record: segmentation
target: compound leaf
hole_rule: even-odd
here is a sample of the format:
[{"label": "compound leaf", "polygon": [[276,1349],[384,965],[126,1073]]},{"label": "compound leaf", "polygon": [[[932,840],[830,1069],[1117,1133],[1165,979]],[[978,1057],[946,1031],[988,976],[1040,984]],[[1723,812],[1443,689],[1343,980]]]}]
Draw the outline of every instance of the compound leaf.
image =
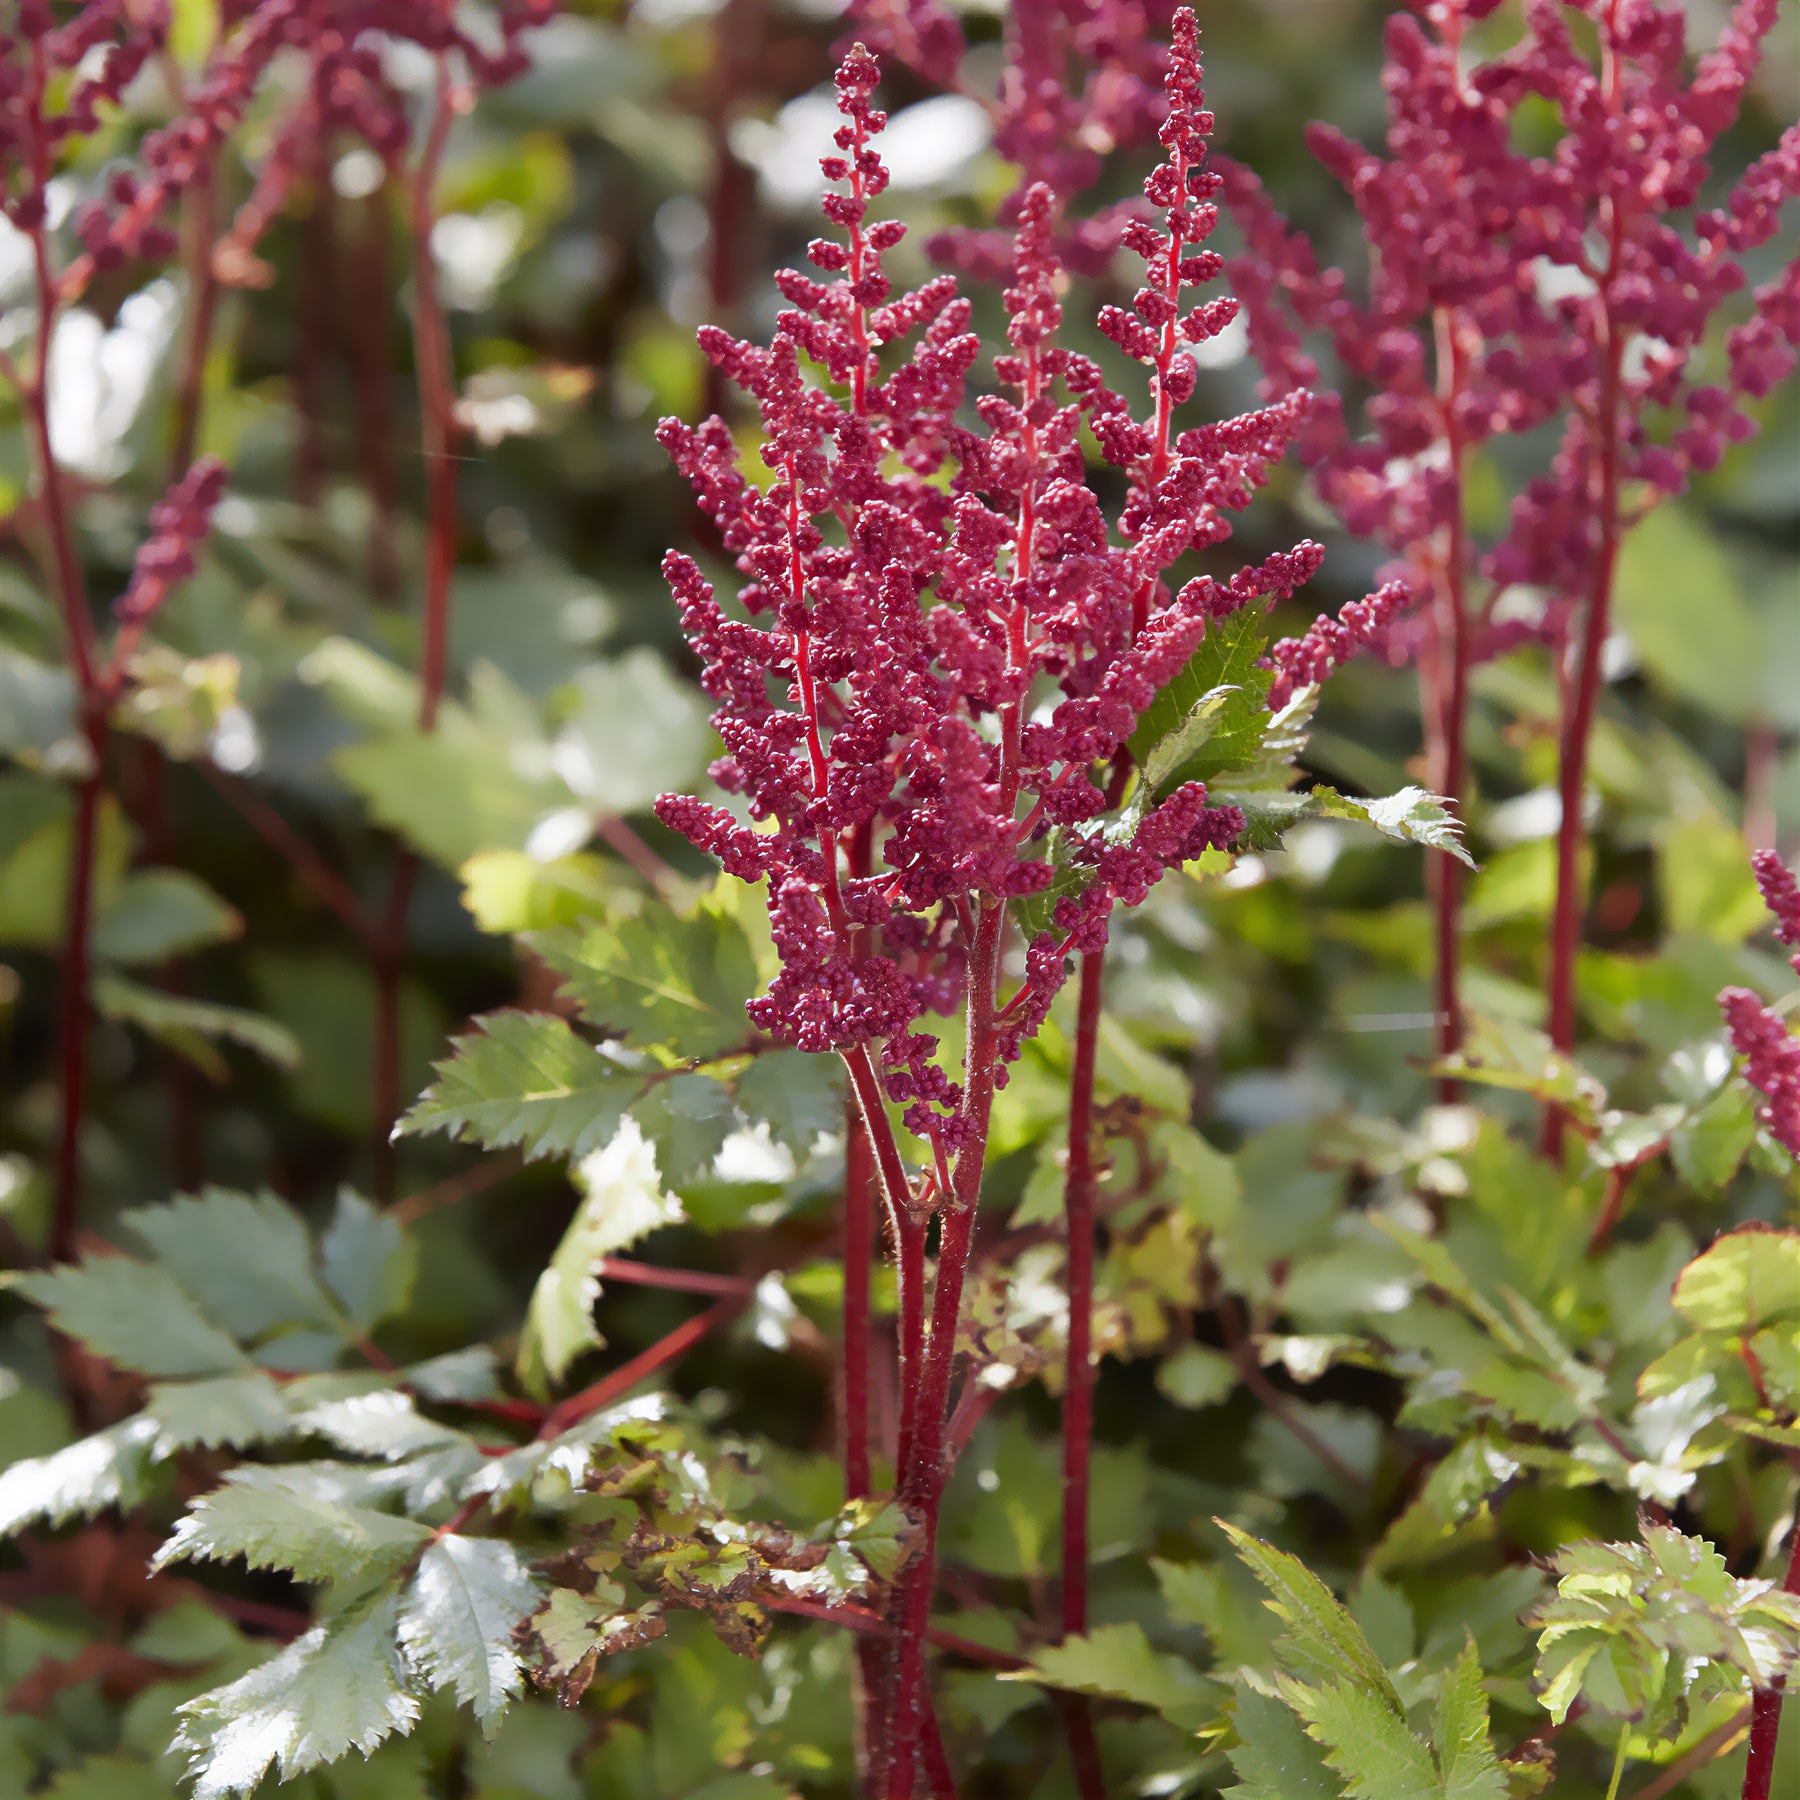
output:
[{"label": "compound leaf", "polygon": [[187,1753],[195,1800],[217,1800],[251,1793],[273,1763],[282,1781],[358,1750],[366,1755],[392,1733],[409,1731],[418,1719],[418,1703],[406,1690],[406,1670],[395,1642],[396,1598],[386,1589],[302,1637],[239,1680],[194,1699],[180,1709],[182,1722],[175,1746]]},{"label": "compound leaf", "polygon": [[381,1568],[399,1568],[431,1535],[429,1528],[415,1521],[315,1495],[262,1484],[249,1485],[228,1479],[227,1484],[194,1502],[153,1561],[159,1569],[177,1561],[241,1559],[251,1567],[283,1569],[303,1581],[322,1582]]},{"label": "compound leaf", "polygon": [[529,1156],[583,1155],[609,1141],[642,1080],[640,1072],[580,1037],[564,1020],[551,1015],[506,1010],[480,1018],[481,1032],[453,1040],[453,1056],[435,1066],[439,1078],[403,1120],[399,1130],[414,1134],[438,1130],[494,1148],[521,1146]]},{"label": "compound leaf", "polygon": [[399,1638],[416,1671],[434,1688],[453,1687],[460,1701],[470,1706],[485,1728],[495,1720],[522,1686],[522,1663],[513,1637],[517,1627],[539,1604],[543,1596],[521,1555],[504,1541],[449,1535],[430,1545],[401,1604]]}]

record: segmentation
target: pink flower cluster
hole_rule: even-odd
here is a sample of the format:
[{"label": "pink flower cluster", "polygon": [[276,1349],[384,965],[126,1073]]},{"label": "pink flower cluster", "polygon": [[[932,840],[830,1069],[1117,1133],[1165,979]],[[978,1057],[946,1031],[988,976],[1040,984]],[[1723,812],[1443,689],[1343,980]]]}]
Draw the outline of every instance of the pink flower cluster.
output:
[{"label": "pink flower cluster", "polygon": [[[226,0],[218,42],[184,94],[177,119],[145,136],[133,164],[112,171],[104,195],[81,208],[74,223],[86,255],[64,275],[64,290],[77,293],[94,272],[115,267],[128,258],[162,258],[177,247],[168,213],[181,194],[207,179],[230,134],[242,123],[272,61],[284,51],[305,55],[309,77],[302,98],[278,121],[250,196],[220,251],[221,275],[242,276],[250,267],[249,250],[282,204],[297,171],[314,169],[321,147],[339,132],[359,137],[391,163],[403,155],[412,134],[405,96],[393,87],[383,66],[382,39],[405,41],[459,63],[471,85],[492,87],[524,69],[521,34],[553,13],[556,0],[515,0],[495,13],[496,43],[469,28],[452,0]],[[46,0],[23,0],[15,31],[0,30],[0,160],[25,178],[7,197],[7,213],[25,230],[42,220],[42,191],[62,143],[95,130],[101,107],[115,103],[167,39],[168,8],[119,0],[90,0],[59,26]],[[53,78],[67,76],[70,83],[59,104],[52,105]]]},{"label": "pink flower cluster", "polygon": [[[1800,1158],[1800,1042],[1780,1016],[1763,1006],[1754,993],[1738,986],[1725,989],[1719,997],[1734,1047],[1745,1060],[1744,1078],[1766,1098],[1759,1115],[1776,1140]],[[1795,953],[1789,958],[1800,975],[1800,883],[1773,851],[1758,851],[1752,859],[1758,885],[1775,922],[1776,938]]]},{"label": "pink flower cluster", "polygon": [[[782,973],[750,1009],[758,1025],[805,1048],[881,1058],[888,1096],[908,1106],[908,1126],[949,1155],[971,1127],[917,1020],[963,1003],[992,1027],[987,1047],[999,1077],[1062,983],[1067,954],[1104,943],[1111,908],[1138,902],[1166,869],[1240,835],[1243,819],[1192,782],[1147,802],[1123,828],[1093,824],[1117,804],[1130,765],[1123,748],[1142,712],[1191,657],[1212,620],[1303,583],[1321,554],[1308,543],[1222,581],[1203,574],[1172,591],[1165,575],[1189,550],[1217,546],[1307,415],[1298,395],[1242,418],[1177,432],[1172,417],[1195,384],[1190,349],[1229,321],[1230,301],[1191,304],[1187,289],[1216,275],[1220,259],[1200,248],[1215,222],[1193,17],[1175,18],[1161,161],[1144,189],[1160,225],[1135,224],[1127,241],[1146,267],[1131,306],[1103,314],[1104,331],[1149,370],[1150,415],[1138,419],[1092,361],[1061,346],[1055,196],[1040,182],[1022,196],[1006,303],[1008,344],[973,403],[978,431],[960,413],[980,349],[950,275],[896,296],[881,265],[903,229],[870,213],[888,178],[877,153],[876,58],[858,45],[838,73],[840,126],[823,210],[844,236],[809,247],[821,278],[788,270],[777,279],[789,304],[767,349],[707,329],[704,351],[759,407],[767,483],[749,477],[725,423],[664,421],[659,432],[745,579],[730,611],[690,557],[672,553],[664,564],[727,751],[713,772],[740,809],[671,794],[658,815],[745,880],[764,879]],[[1075,872],[1026,950],[1023,982],[1004,1004],[983,993],[1008,907],[1051,885],[1050,832]],[[1084,423],[1126,480],[1115,522],[1090,485],[1080,435]]]},{"label": "pink flower cluster", "polygon": [[[1471,616],[1471,661],[1503,651],[1525,631],[1560,642],[1572,604],[1591,591],[1608,539],[1597,503],[1609,457],[1614,491],[1673,494],[1756,427],[1746,406],[1791,371],[1800,339],[1800,258],[1756,289],[1725,337],[1720,380],[1703,379],[1709,328],[1747,283],[1744,260],[1775,236],[1783,203],[1800,192],[1800,126],[1750,170],[1718,210],[1698,206],[1712,147],[1735,120],[1778,0],[1739,0],[1718,45],[1687,72],[1684,9],[1652,0],[1526,0],[1524,35],[1505,53],[1472,62],[1464,28],[1494,11],[1494,0],[1431,0],[1388,22],[1386,155],[1363,148],[1326,125],[1312,128],[1309,144],[1354,199],[1370,249],[1366,299],[1283,222],[1248,169],[1225,164],[1226,199],[1245,234],[1246,252],[1231,265],[1270,398],[1313,386],[1327,349],[1343,382],[1366,394],[1358,426],[1335,395],[1316,404],[1300,449],[1324,497],[1351,530],[1387,545],[1421,596],[1449,580],[1445,540],[1457,501],[1457,457],[1492,439],[1558,423],[1559,437],[1545,467],[1514,496],[1508,530],[1475,558],[1491,589]],[[1520,147],[1520,109],[1547,102],[1563,125],[1553,149],[1536,155]],[[1547,612],[1526,627],[1493,603],[1513,583],[1547,594]],[[1570,14],[1586,14],[1601,45],[1597,65],[1582,44]]]},{"label": "pink flower cluster", "polygon": [[[964,229],[938,235],[927,248],[946,267],[990,283],[1008,279],[1012,264],[1011,235],[1031,186],[1044,182],[1066,203],[1099,181],[1107,154],[1150,141],[1165,113],[1165,50],[1175,10],[1170,0],[1034,0],[1006,8],[1007,51],[997,94],[991,104],[995,148],[1020,171],[1020,183],[999,212],[1001,229]],[[937,88],[968,91],[964,69],[969,47],[959,20],[934,0],[852,0],[851,15],[872,46],[905,62]],[[1058,256],[1071,270],[1092,275],[1104,272],[1128,222],[1142,214],[1133,200],[1084,218],[1058,221]]]},{"label": "pink flower cluster", "polygon": [[216,458],[202,458],[150,509],[151,534],[139,548],[128,587],[115,603],[115,613],[122,623],[141,627],[156,613],[171,589],[194,573],[196,547],[209,531],[213,513],[224,494],[227,470]]}]

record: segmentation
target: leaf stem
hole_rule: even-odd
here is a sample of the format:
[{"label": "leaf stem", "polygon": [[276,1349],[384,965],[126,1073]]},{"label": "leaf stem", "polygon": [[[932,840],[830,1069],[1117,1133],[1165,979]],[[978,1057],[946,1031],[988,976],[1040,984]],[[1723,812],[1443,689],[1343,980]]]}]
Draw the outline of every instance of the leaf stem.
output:
[{"label": "leaf stem", "polygon": [[[1599,491],[1595,498],[1599,535],[1573,693],[1566,701],[1560,749],[1556,888],[1552,920],[1549,980],[1549,1034],[1556,1049],[1571,1054],[1575,1037],[1575,975],[1581,932],[1583,850],[1585,846],[1584,803],[1588,754],[1600,683],[1620,543],[1621,415],[1627,331],[1617,315],[1613,289],[1623,264],[1625,216],[1618,197],[1603,200],[1607,217],[1608,260],[1598,285],[1597,306],[1602,361],[1594,430],[1598,437]],[[1611,0],[1602,29],[1602,80],[1608,112],[1619,114],[1623,72],[1618,47],[1618,0]],[[1551,1104],[1545,1116],[1540,1147],[1548,1160],[1560,1161],[1567,1120],[1561,1107]]]},{"label": "leaf stem", "polygon": [[1631,1732],[1631,1725],[1628,1720],[1621,1728],[1609,1783],[1605,1800],[1617,1800],[1627,1757],[1627,1753]]},{"label": "leaf stem", "polygon": [[[1784,1674],[1773,1680],[1768,1687],[1756,1690],[1752,1697],[1749,1749],[1741,1800],[1770,1800],[1786,1681]],[[1793,1523],[1789,1559],[1783,1583],[1784,1592],[1800,1596],[1800,1515]]]},{"label": "leaf stem", "polygon": [[546,1414],[538,1435],[541,1440],[557,1436],[625,1394],[649,1376],[681,1356],[742,1309],[746,1298],[740,1293],[722,1297],[587,1388],[559,1403]]},{"label": "leaf stem", "polygon": [[[1103,995],[1104,949],[1082,957],[1072,1066],[1065,1194],[1069,1319],[1062,1421],[1063,1461],[1060,1621],[1064,1637],[1086,1633],[1088,1621],[1089,1494],[1093,1411],[1092,1325],[1095,1246],[1094,1096],[1097,1041]],[[1104,1782],[1090,1704],[1085,1696],[1070,1694],[1060,1705],[1081,1800],[1104,1800]]]}]

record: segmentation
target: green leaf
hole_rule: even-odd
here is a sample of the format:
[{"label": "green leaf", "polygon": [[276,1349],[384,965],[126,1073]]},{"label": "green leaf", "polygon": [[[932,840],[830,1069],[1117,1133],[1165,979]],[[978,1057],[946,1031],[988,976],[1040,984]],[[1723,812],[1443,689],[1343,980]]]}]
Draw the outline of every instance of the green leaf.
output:
[{"label": "green leaf", "polygon": [[1306,1723],[1308,1733],[1324,1747],[1327,1762],[1344,1778],[1347,1800],[1441,1800],[1437,1769],[1426,1745],[1409,1729],[1396,1700],[1351,1682],[1335,1679],[1316,1689],[1291,1680],[1282,1681],[1283,1694]]},{"label": "green leaf", "polygon": [[180,1800],[175,1784],[150,1762],[121,1754],[90,1757],[77,1766],[63,1769],[48,1786],[35,1790],[36,1800],[121,1800],[124,1795],[133,1800]]},{"label": "green leaf", "polygon": [[[1690,506],[1656,506],[1626,537],[1619,559],[1615,596],[1616,618],[1655,683],[1731,721],[1745,722],[1759,710],[1765,682],[1766,640],[1760,620],[1747,602],[1736,564],[1713,529]],[[1705,595],[1704,629],[1696,629],[1695,595]]]},{"label": "green leaf", "polygon": [[303,1057],[299,1041],[289,1029],[272,1018],[251,1010],[177,995],[115,976],[102,975],[93,983],[93,1002],[100,1015],[138,1028],[156,1041],[182,1055],[212,1079],[222,1083],[229,1078],[229,1068],[213,1045],[217,1042],[236,1044],[286,1072],[298,1068]]},{"label": "green leaf", "polygon": [[79,727],[74,679],[67,669],[37,661],[8,646],[0,645],[0,756],[8,756],[44,773],[70,778],[88,774],[94,762],[91,749]]},{"label": "green leaf", "polygon": [[244,715],[237,699],[242,669],[239,657],[226,652],[191,658],[163,644],[148,644],[139,649],[127,665],[128,684],[112,715],[115,726],[151,739],[172,759],[189,762],[205,754],[222,726],[230,718],[241,724]]},{"label": "green leaf", "polygon": [[609,1050],[588,1044],[563,1019],[547,1014],[507,1011],[488,1014],[477,1021],[482,1032],[453,1040],[453,1056],[435,1066],[439,1078],[401,1122],[400,1131],[411,1134],[439,1130],[495,1148],[520,1145],[529,1156],[581,1156],[610,1141],[644,1076]]},{"label": "green leaf", "polygon": [[662,656],[641,647],[611,661],[587,661],[566,691],[574,701],[573,711],[556,739],[556,768],[592,811],[623,816],[645,811],[664,791],[689,789],[700,777],[717,741],[708,722],[709,706],[696,689],[677,679]]},{"label": "green leaf", "polygon": [[[1271,671],[1257,666],[1268,641],[1262,607],[1253,605],[1208,625],[1207,635],[1185,668],[1159,693],[1140,718],[1128,742],[1133,758],[1152,787],[1199,779],[1250,764],[1259,753],[1268,712],[1265,701],[1273,679]],[[1148,774],[1153,762],[1158,774]]]},{"label": "green leaf", "polygon": [[1157,1712],[1184,1731],[1194,1732],[1216,1719],[1225,1689],[1218,1683],[1199,1674],[1178,1658],[1157,1653],[1138,1623],[1105,1625],[1087,1634],[1072,1636],[1033,1653],[1026,1668],[1005,1673],[1001,1679],[1034,1681],[1060,1689],[1131,1702]]},{"label": "green leaf", "polygon": [[1731,1082],[1683,1117],[1670,1134],[1669,1149],[1676,1168],[1683,1179],[1703,1194],[1718,1194],[1735,1176],[1756,1137],[1756,1105],[1752,1094],[1745,1083]]},{"label": "green leaf", "polygon": [[1418,787],[1408,786],[1389,796],[1365,800],[1346,796],[1329,787],[1315,786],[1305,795],[1310,815],[1367,822],[1389,838],[1447,852],[1471,869],[1477,867],[1462,841],[1462,824],[1443,797]]},{"label": "green leaf", "polygon": [[1507,1800],[1507,1782],[1493,1752],[1487,1696],[1483,1688],[1480,1658],[1471,1639],[1443,1681],[1433,1725],[1433,1739],[1441,1773],[1441,1800]]},{"label": "green leaf", "polygon": [[143,1498],[154,1458],[158,1430],[155,1421],[140,1414],[45,1456],[16,1461],[0,1473],[0,1538],[35,1522],[58,1525],[72,1518],[89,1516],[110,1507],[130,1508]]},{"label": "green leaf", "polygon": [[664,1046],[679,1059],[705,1060],[745,1041],[751,1032],[743,1007],[757,985],[752,951],[735,919],[703,904],[690,918],[660,910],[574,932],[540,934],[532,946],[562,978],[562,988],[592,1024],[646,1046]]},{"label": "green leaf", "polygon": [[183,1705],[176,1747],[187,1753],[195,1800],[249,1795],[273,1763],[282,1781],[358,1750],[366,1755],[392,1733],[409,1731],[418,1719],[418,1705],[406,1690],[406,1671],[395,1643],[396,1601],[386,1590],[311,1631],[241,1679]]},{"label": "green leaf", "polygon": [[386,1388],[370,1393],[322,1402],[307,1409],[296,1421],[299,1428],[325,1437],[356,1456],[392,1461],[470,1443],[466,1435],[420,1414],[410,1394]]},{"label": "green leaf", "polygon": [[1241,1687],[1231,1713],[1238,1741],[1227,1752],[1241,1784],[1227,1791],[1227,1800],[1342,1800],[1343,1787],[1328,1767],[1318,1746],[1308,1737],[1288,1707],[1251,1687]]},{"label": "green leaf", "polygon": [[493,850],[479,853],[460,866],[464,905],[482,931],[497,936],[574,926],[603,911],[612,886],[609,866],[596,856],[580,852],[542,862],[516,850]]},{"label": "green leaf", "polygon": [[1297,1559],[1262,1542],[1221,1519],[1217,1523],[1268,1592],[1267,1606],[1289,1629],[1276,1645],[1284,1668],[1304,1682],[1323,1684],[1348,1676],[1397,1711],[1400,1704],[1388,1674],[1352,1618],[1320,1580]]},{"label": "green leaf", "polygon": [[321,1265],[326,1286],[357,1329],[364,1333],[405,1306],[411,1291],[417,1263],[415,1246],[397,1220],[377,1210],[349,1188],[339,1190],[336,1213],[321,1243]]},{"label": "green leaf", "polygon": [[1214,1405],[1228,1397],[1237,1385],[1238,1371],[1232,1359],[1222,1351],[1200,1344],[1186,1344],[1159,1365],[1155,1377],[1158,1390],[1175,1405],[1188,1409],[1199,1409]]},{"label": "green leaf", "polygon": [[398,1637],[411,1663],[431,1688],[453,1687],[459,1700],[470,1708],[488,1731],[522,1686],[522,1662],[514,1641],[515,1628],[539,1605],[543,1595],[520,1554],[504,1541],[449,1535],[434,1542],[427,1550],[401,1605]]},{"label": "green leaf", "polygon": [[1689,1325],[1699,1330],[1746,1336],[1776,1321],[1800,1316],[1800,1232],[1776,1230],[1763,1225],[1748,1225],[1720,1237],[1681,1273],[1674,1290],[1674,1307]]},{"label": "green leaf", "polygon": [[533,1681],[556,1692],[564,1707],[576,1706],[590,1684],[600,1658],[662,1638],[668,1627],[657,1602],[623,1612],[607,1598],[590,1598],[567,1588],[557,1588],[530,1621],[530,1634],[538,1652],[532,1663]]},{"label": "green leaf", "polygon": [[156,965],[204,946],[237,938],[243,931],[243,918],[201,881],[185,871],[166,867],[134,871],[124,879],[107,908],[95,919],[92,950],[99,959],[129,965]]},{"label": "green leaf", "polygon": [[254,1195],[211,1186],[195,1196],[183,1196],[166,1205],[136,1209],[124,1215],[124,1225],[154,1253],[160,1266],[210,1315],[242,1339],[252,1339],[282,1325],[331,1325],[333,1309],[313,1273],[312,1241],[303,1220],[288,1203],[270,1192]]},{"label": "green leaf", "polygon": [[665,1182],[676,1191],[691,1183],[706,1178],[735,1121],[735,1106],[725,1085],[707,1075],[681,1074],[653,1083],[632,1106],[631,1115],[655,1146],[657,1161]]},{"label": "green leaf", "polygon": [[840,1133],[844,1125],[844,1072],[837,1057],[790,1050],[779,1050],[761,1053],[738,1079],[735,1090],[738,1106],[751,1121],[766,1121],[774,1138],[792,1151],[798,1161],[806,1159],[820,1135]]},{"label": "green leaf", "polygon": [[196,1500],[152,1561],[157,1570],[180,1561],[244,1560],[251,1568],[281,1569],[306,1582],[325,1582],[367,1573],[397,1570],[432,1536],[429,1528],[415,1521],[246,1478],[247,1471],[234,1471],[225,1485]]},{"label": "green leaf", "polygon": [[156,1452],[160,1458],[189,1448],[244,1448],[280,1439],[295,1431],[294,1421],[275,1383],[266,1374],[260,1373],[156,1385],[151,1390],[144,1413],[157,1425]]},{"label": "green leaf", "polygon": [[233,1340],[202,1314],[166,1269],[120,1256],[91,1257],[80,1264],[16,1276],[15,1289],[47,1310],[55,1327],[118,1366],[156,1377],[190,1377],[242,1371],[245,1360]]},{"label": "green leaf", "polygon": [[594,1264],[681,1215],[679,1206],[665,1196],[654,1150],[631,1119],[626,1120],[606,1148],[583,1160],[577,1172],[584,1194],[575,1216],[533,1291],[518,1354],[518,1374],[528,1389],[540,1395],[562,1380],[576,1356],[603,1343],[592,1315],[600,1291]]}]

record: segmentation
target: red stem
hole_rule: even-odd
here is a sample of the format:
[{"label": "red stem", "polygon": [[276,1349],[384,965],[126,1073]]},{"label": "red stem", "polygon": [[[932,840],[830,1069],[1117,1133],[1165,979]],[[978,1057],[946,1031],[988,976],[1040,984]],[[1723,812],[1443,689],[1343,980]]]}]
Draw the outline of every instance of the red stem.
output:
[{"label": "red stem", "polygon": [[53,1260],[68,1261],[73,1255],[80,1224],[81,1196],[80,1141],[86,1094],[86,1037],[90,1011],[89,979],[93,883],[105,737],[104,722],[90,719],[88,735],[96,770],[77,789],[59,998],[61,1106],[50,1251]]},{"label": "red stem", "polygon": [[[1095,1249],[1094,1091],[1098,1033],[1103,993],[1104,949],[1082,957],[1073,1057],[1065,1195],[1069,1321],[1063,1411],[1063,1503],[1061,1557],[1061,1629],[1064,1636],[1084,1634],[1088,1627],[1089,1488],[1093,1416],[1092,1322]],[[1069,1695],[1061,1707],[1081,1800],[1105,1800],[1105,1786],[1090,1706],[1085,1696]]]},{"label": "red stem", "polygon": [[434,222],[433,195],[457,104],[446,58],[439,56],[436,111],[411,184],[413,332],[424,458],[427,472],[429,512],[420,678],[419,730],[433,730],[446,676],[450,592],[456,544],[455,394],[448,329],[438,291],[431,239]]},{"label": "red stem", "polygon": [[373,934],[356,894],[292,825],[251,788],[202,759],[195,765],[227,803],[287,861],[303,884],[363,942],[371,943]]},{"label": "red stem", "polygon": [[[1468,553],[1465,500],[1465,446],[1457,408],[1464,377],[1458,318],[1443,308],[1436,315],[1440,398],[1451,479],[1451,505],[1443,578],[1433,589],[1437,602],[1432,627],[1440,657],[1447,648],[1449,669],[1434,717],[1436,778],[1440,793],[1460,804],[1466,780],[1466,726],[1469,652],[1467,587]],[[1463,1034],[1460,992],[1460,917],[1461,869],[1453,857],[1441,856],[1430,861],[1436,954],[1437,1054],[1444,1059],[1459,1052]],[[1456,1100],[1459,1086],[1453,1078],[1441,1079],[1438,1098],[1448,1105]]]},{"label": "red stem", "polygon": [[639,1383],[701,1342],[712,1330],[736,1314],[745,1304],[743,1295],[729,1295],[718,1300],[595,1383],[550,1409],[538,1434],[541,1439],[555,1437],[627,1393]]},{"label": "red stem", "polygon": [[[1748,1757],[1741,1800],[1770,1800],[1781,1715],[1786,1683],[1785,1677],[1779,1677],[1768,1686],[1753,1693]],[[1800,1596],[1800,1517],[1796,1517],[1793,1529],[1790,1557],[1783,1584],[1786,1592]]]},{"label": "red stem", "polygon": [[385,184],[364,200],[362,239],[351,259],[355,289],[352,316],[357,434],[363,484],[370,501],[369,580],[375,600],[385,604],[394,601],[399,586],[395,545],[396,483],[394,465],[389,323],[391,303],[391,222],[388,190]]},{"label": "red stem", "polygon": [[845,1146],[844,1292],[841,1382],[841,1407],[845,1492],[848,1499],[865,1497],[871,1490],[869,1422],[874,1226],[873,1157],[853,1104],[847,1107]]},{"label": "red stem", "polygon": [[297,419],[294,473],[295,496],[303,505],[316,506],[321,498],[325,474],[324,423],[327,358],[334,293],[337,275],[335,251],[335,197],[331,178],[333,151],[330,132],[320,132],[312,157],[311,205],[303,226],[303,253],[299,270],[299,305],[293,374]]},{"label": "red stem", "polygon": [[748,1298],[754,1291],[754,1282],[738,1277],[708,1272],[666,1268],[622,1258],[605,1257],[594,1264],[596,1278],[629,1284],[697,1294]]},{"label": "red stem", "polygon": [[[435,112],[411,182],[413,340],[428,498],[427,551],[419,673],[418,730],[428,734],[435,729],[447,672],[451,585],[456,553],[456,478],[453,374],[448,329],[438,292],[431,244],[434,189],[458,103],[446,58],[438,56]],[[396,1159],[391,1133],[400,1108],[400,985],[407,949],[407,917],[420,864],[411,849],[399,854],[374,964],[376,999],[373,1047],[373,1189],[378,1204],[391,1204],[396,1192]]]},{"label": "red stem", "polygon": [[912,1800],[913,1777],[925,1721],[923,1654],[934,1583],[936,1530],[947,1471],[944,1452],[957,1328],[982,1179],[997,1065],[996,990],[1004,909],[997,901],[982,905],[968,963],[964,1119],[968,1135],[956,1161],[954,1191],[940,1219],[940,1237],[929,1332],[915,1396],[912,1453],[901,1473],[901,1493],[920,1520],[920,1548],[900,1583],[899,1652],[888,1800]]},{"label": "red stem", "polygon": [[[1602,362],[1595,429],[1599,440],[1599,493],[1596,498],[1600,535],[1573,696],[1566,708],[1560,749],[1559,788],[1561,810],[1557,840],[1557,882],[1552,925],[1549,982],[1549,1034],[1556,1049],[1572,1053],[1575,1036],[1575,968],[1579,948],[1582,902],[1583,805],[1589,745],[1599,689],[1620,540],[1620,418],[1626,333],[1615,316],[1612,287],[1621,266],[1625,221],[1617,199],[1606,199],[1609,252],[1598,293]],[[1617,49],[1617,0],[1612,0],[1602,34],[1603,81],[1609,110],[1618,111],[1621,71]],[[1541,1147],[1549,1160],[1560,1160],[1567,1119],[1560,1106],[1546,1110]]]}]

